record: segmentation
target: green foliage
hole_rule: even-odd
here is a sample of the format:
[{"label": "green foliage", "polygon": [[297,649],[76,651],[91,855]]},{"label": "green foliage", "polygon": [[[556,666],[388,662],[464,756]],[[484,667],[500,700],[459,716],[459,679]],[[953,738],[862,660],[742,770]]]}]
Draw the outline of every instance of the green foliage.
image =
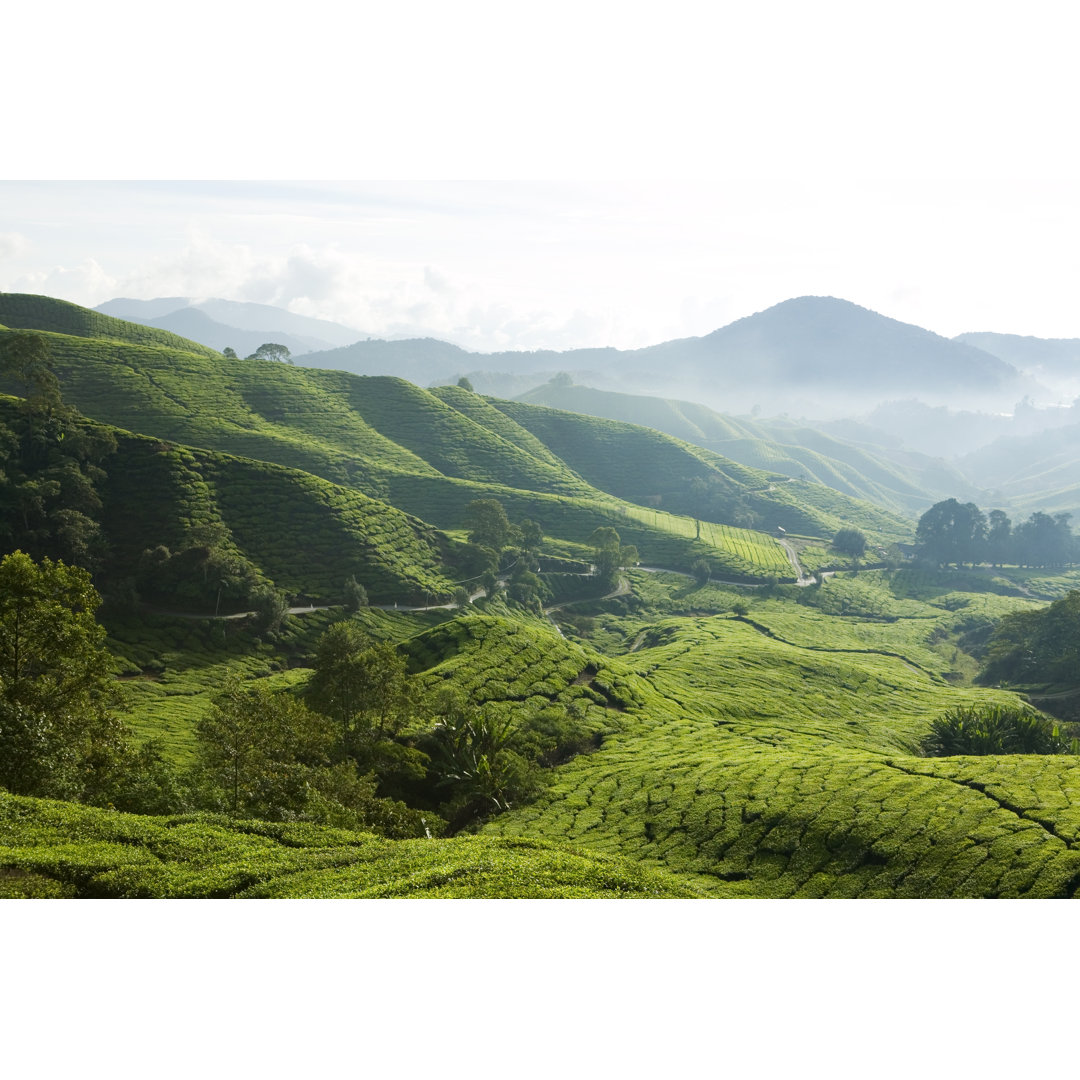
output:
[{"label": "green foliage", "polygon": [[953,498],[938,503],[925,512],[919,520],[916,539],[926,557],[940,565],[955,563],[958,568],[965,562],[975,563],[981,559],[986,533],[986,518],[974,503],[961,504]]},{"label": "green foliage", "polygon": [[288,363],[292,363],[289,349],[283,345],[272,343],[266,343],[259,346],[253,354],[246,359],[253,360],[262,360]]},{"label": "green foliage", "polygon": [[464,837],[442,840],[394,840],[315,824],[245,821],[205,814],[168,817],[142,817],[0,794],[0,895],[102,898],[190,898],[327,897],[352,898],[461,897],[549,898],[690,897],[701,894],[672,876],[622,859],[537,840]]},{"label": "green foliage", "polygon": [[1005,616],[988,642],[986,667],[979,678],[984,683],[1010,682],[1024,684],[1047,683],[1076,686],[1080,669],[1080,591],[1073,590],[1043,610],[1018,612]]},{"label": "green foliage", "polygon": [[21,551],[0,560],[0,784],[13,793],[94,801],[108,791],[126,750],[125,731],[115,714],[119,699],[110,674],[111,660],[104,646],[105,632],[93,615],[101,602],[86,571],[46,559],[37,564]]},{"label": "green foliage", "polygon": [[246,686],[237,678],[228,679],[212,708],[196,727],[197,759],[208,790],[206,795],[234,815],[284,821],[299,814],[307,801],[307,767],[329,765],[334,738],[329,720],[306,708],[300,701],[288,694],[275,694],[263,685]]},{"label": "green foliage", "polygon": [[479,547],[492,550],[497,554],[511,541],[511,526],[501,502],[492,499],[472,500],[465,508],[466,524],[469,529],[469,542]]},{"label": "green foliage", "polygon": [[930,732],[922,743],[923,752],[932,756],[1011,754],[1055,754],[1069,752],[1069,744],[1053,721],[1031,709],[1003,706],[960,706],[949,710],[932,722]]},{"label": "green foliage", "polygon": [[350,575],[347,579],[343,590],[345,605],[350,612],[357,612],[362,608],[368,606],[369,600],[367,592],[363,585],[358,582],[354,576]]},{"label": "green foliage", "polygon": [[516,723],[509,711],[490,705],[481,709],[469,709],[460,696],[444,695],[436,707],[438,717],[433,731],[427,741],[437,789],[447,789],[449,795],[444,811],[450,820],[452,828],[456,828],[478,816],[506,811],[514,800],[532,794],[537,785],[534,771],[511,746],[516,732]]},{"label": "green foliage", "polygon": [[288,600],[284,593],[269,586],[257,586],[252,590],[249,598],[255,613],[256,625],[259,630],[270,633],[279,630],[283,621],[288,615]]},{"label": "green foliage", "polygon": [[55,298],[30,294],[0,293],[0,325],[15,329],[33,330],[73,336],[181,350],[209,357],[218,356],[213,350],[167,331],[121,320]]},{"label": "green foliage", "polygon": [[866,552],[867,542],[865,534],[855,528],[845,528],[837,531],[832,541],[832,547],[837,551],[860,559]]}]

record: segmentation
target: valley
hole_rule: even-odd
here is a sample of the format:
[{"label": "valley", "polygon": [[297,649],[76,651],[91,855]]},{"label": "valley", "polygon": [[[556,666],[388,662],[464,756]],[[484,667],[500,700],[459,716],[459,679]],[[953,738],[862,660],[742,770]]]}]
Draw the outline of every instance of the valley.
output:
[{"label": "valley", "polygon": [[[1018,470],[1013,504],[986,498],[988,481],[1005,488],[987,458],[978,482],[928,452],[845,438],[824,424],[722,414],[701,405],[547,380],[513,401],[454,385],[423,387],[404,378],[225,356],[162,327],[136,324],[44,297],[0,293],[0,350],[38,358],[0,374],[3,550],[85,567],[103,601],[98,614],[130,749],[116,752],[115,776],[92,753],[29,791],[0,792],[0,895],[34,897],[1072,897],[1080,886],[1080,756],[1075,752],[934,755],[929,748],[934,723],[952,711],[1052,709],[1074,689],[1066,668],[1010,680],[983,678],[1003,619],[1047,611],[1078,584],[1073,552],[1051,565],[973,557],[938,560],[916,532],[920,514],[951,496],[1020,513],[1069,511],[1068,455],[1048,488]],[[1057,709],[1062,746],[1077,733],[1067,708]],[[965,344],[965,362],[1008,376]],[[844,529],[863,540],[857,555],[839,541]],[[10,642],[12,607],[0,619]]]}]

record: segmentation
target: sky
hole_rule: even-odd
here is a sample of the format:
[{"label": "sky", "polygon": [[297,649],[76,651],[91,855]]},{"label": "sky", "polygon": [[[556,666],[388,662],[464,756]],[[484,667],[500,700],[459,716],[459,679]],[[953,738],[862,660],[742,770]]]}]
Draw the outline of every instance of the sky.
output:
[{"label": "sky", "polygon": [[6,182],[0,185],[0,290],[48,294],[91,307],[114,297],[217,297],[279,305],[298,313],[334,320],[374,336],[436,336],[480,351],[613,345],[630,348],[709,331],[796,295],[834,295],[949,336],[971,329],[1080,338],[1080,200],[1073,185],[1061,182],[751,181],[736,178],[692,181],[554,181],[120,182]]},{"label": "sky", "polygon": [[517,8],[472,0],[454,6],[404,2],[388,12],[361,3],[345,23],[337,6],[313,0],[303,17],[275,2],[167,5],[148,21],[138,5],[108,0],[94,12],[61,3],[63,16],[15,13],[11,39],[34,43],[0,73],[9,151],[0,171],[0,290],[45,293],[90,306],[115,297],[211,296],[276,304],[378,336],[434,335],[477,350],[634,346],[704,333],[797,295],[835,295],[948,336],[971,330],[1080,338],[1080,173],[1072,146],[1073,67],[1066,5],[986,3],[806,4],[580,3]]}]

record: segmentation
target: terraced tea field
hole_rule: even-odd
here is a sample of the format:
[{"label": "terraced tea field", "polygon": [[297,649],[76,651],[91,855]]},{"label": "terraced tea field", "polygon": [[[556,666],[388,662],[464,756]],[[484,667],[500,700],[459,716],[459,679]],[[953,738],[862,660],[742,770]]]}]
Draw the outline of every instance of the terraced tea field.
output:
[{"label": "terraced tea field", "polygon": [[1007,691],[954,686],[945,678],[948,661],[929,644],[936,621],[907,599],[908,615],[893,622],[837,618],[766,599],[756,600],[748,617],[664,618],[638,632],[635,651],[608,662],[634,694],[617,731],[595,752],[560,767],[554,785],[539,801],[488,823],[486,834],[543,835],[663,867],[711,895],[769,897],[1071,896],[1080,884],[1080,759],[1073,756],[928,759],[918,749],[932,719],[956,703],[1016,701]]},{"label": "terraced tea field", "polygon": [[0,898],[268,898],[478,898],[668,898],[694,896],[694,891],[670,876],[615,858],[539,841],[473,837],[438,840],[394,841],[360,833],[295,823],[275,824],[202,815],[166,818],[129,815],[44,800],[0,795]]}]

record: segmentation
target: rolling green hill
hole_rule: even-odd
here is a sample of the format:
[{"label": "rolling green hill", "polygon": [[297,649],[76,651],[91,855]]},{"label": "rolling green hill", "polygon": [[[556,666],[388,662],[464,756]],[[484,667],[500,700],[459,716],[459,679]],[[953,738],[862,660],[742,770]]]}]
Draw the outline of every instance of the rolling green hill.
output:
[{"label": "rolling green hill", "polygon": [[[441,528],[461,528],[466,502],[479,497],[503,498],[516,515],[537,518],[548,534],[582,542],[598,524],[624,521],[644,560],[684,567],[703,554],[733,575],[747,578],[784,572],[785,557],[773,540],[748,537],[731,545],[733,534],[710,530],[697,541],[692,516],[732,526],[733,518],[698,509],[687,491],[663,513],[664,485],[705,479],[727,496],[749,499],[745,522],[830,537],[847,510],[850,521],[889,540],[907,536],[910,527],[853,499],[843,507],[829,490],[808,484],[796,499],[774,487],[768,474],[747,469],[653,431],[564,414],[482,399],[455,388],[431,392],[392,377],[362,377],[253,360],[228,360],[196,351],[126,343],[119,336],[126,324],[89,312],[109,337],[88,338],[49,332],[46,337],[65,398],[90,418],[166,440],[300,469],[392,504]],[[746,560],[739,547],[771,553],[760,566]],[[647,515],[627,501],[639,499],[653,511]],[[641,480],[636,490],[623,481],[632,475]],[[817,494],[826,500],[819,512],[812,507]]]},{"label": "rolling green hill", "polygon": [[117,319],[68,302],[45,296],[0,292],[0,325],[15,330],[36,330],[86,338],[97,338],[192,352],[202,356],[217,357],[218,353],[209,348],[167,331]]},{"label": "rolling green hill", "polygon": [[847,496],[870,502],[895,514],[910,516],[923,512],[933,502],[952,496],[974,497],[975,488],[943,460],[895,448],[861,446],[830,435],[804,423],[780,418],[763,419],[736,418],[719,414],[703,404],[612,392],[572,384],[558,379],[521,394],[518,401],[622,421],[654,429],[709,450],[742,465],[825,485]]},{"label": "rolling green hill", "polygon": [[636,863],[535,840],[464,837],[447,840],[392,841],[371,835],[296,823],[283,825],[202,815],[166,818],[130,815],[45,800],[21,798],[0,793],[0,898],[406,898],[673,898],[700,895],[673,877],[643,868]]},{"label": "rolling green hill", "polygon": [[[827,565],[826,542],[841,525],[860,527],[875,544],[911,537],[911,522],[831,486],[734,461],[714,448],[726,443],[827,472],[833,481],[900,497],[914,472],[809,429],[766,428],[679,403],[651,403],[682,435],[530,403],[502,401],[450,386],[427,391],[400,379],[232,360],[176,343],[125,338],[113,319],[79,325],[66,306],[40,306],[64,398],[116,436],[97,483],[110,582],[132,577],[144,597],[174,596],[197,620],[130,606],[108,617],[117,670],[129,685],[139,735],[158,735],[171,761],[191,761],[195,727],[228,672],[283,693],[304,690],[322,631],[345,613],[311,610],[272,633],[206,616],[242,608],[243,588],[266,582],[310,600],[337,603],[350,575],[391,610],[365,609],[350,618],[374,639],[392,643],[426,691],[457,690],[475,715],[499,715],[541,750],[547,723],[562,725],[547,750],[527,759],[539,779],[470,836],[398,842],[297,821],[273,824],[202,815],[145,818],[0,795],[0,894],[22,896],[1076,896],[1080,883],[1080,756],[926,757],[922,747],[935,719],[952,706],[1019,703],[1008,689],[974,686],[979,647],[1004,613],[1033,609],[1070,583],[1027,575],[862,569],[798,588],[786,551],[770,533],[778,525],[799,537],[807,567]],[[561,607],[516,606],[501,595],[452,610],[412,612],[392,606],[446,597],[464,572],[466,505],[476,498],[499,498],[512,520],[536,519],[546,533],[545,572]],[[589,561],[589,537],[599,525],[613,525],[646,564],[604,598],[557,570]],[[433,761],[446,716],[417,709],[394,747]],[[688,570],[703,556],[713,578],[651,572],[655,566]],[[15,416],[22,405],[3,398],[0,411]]]},{"label": "rolling green hill", "polygon": [[[547,795],[486,825],[486,835],[546,836],[680,873],[713,896],[787,897],[1072,896],[1080,886],[1080,759],[1070,755],[932,759],[918,754],[932,718],[957,702],[1008,700],[1006,693],[954,687],[948,676],[946,656],[927,648],[951,603],[947,595],[921,590],[924,600],[914,601],[902,575],[871,575],[879,614],[848,617],[842,634],[836,620],[774,600],[756,601],[749,617],[669,618],[642,624],[627,654],[607,661],[625,688],[619,731],[594,752],[563,765]],[[993,597],[999,606],[1024,602]],[[848,588],[841,579],[822,588]]]}]

